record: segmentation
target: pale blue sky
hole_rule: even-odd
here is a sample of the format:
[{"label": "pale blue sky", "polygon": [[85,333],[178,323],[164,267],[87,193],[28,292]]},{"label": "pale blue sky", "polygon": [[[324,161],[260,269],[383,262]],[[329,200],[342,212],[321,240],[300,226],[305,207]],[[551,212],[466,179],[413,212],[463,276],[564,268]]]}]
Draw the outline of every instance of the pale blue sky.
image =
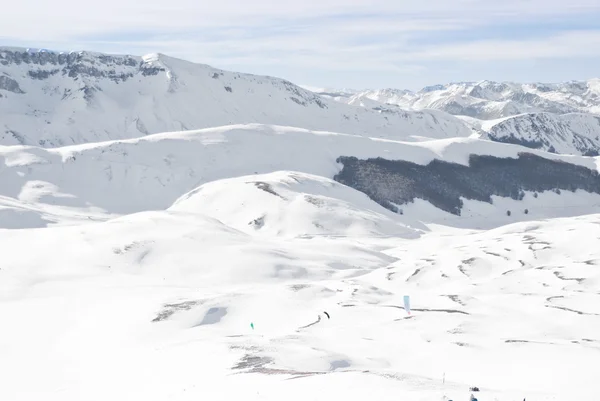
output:
[{"label": "pale blue sky", "polygon": [[497,80],[552,82],[600,77],[600,0],[410,0],[306,0],[302,1],[266,0],[241,1],[235,0],[147,0],[142,3],[131,0],[108,0],[86,4],[72,0],[55,0],[42,5],[38,0],[21,0],[12,4],[0,16],[0,45],[42,47],[63,50],[88,50],[141,55],[158,52],[226,69],[281,77],[299,84],[322,87],[373,88],[387,87],[417,89],[427,85],[457,81]]}]

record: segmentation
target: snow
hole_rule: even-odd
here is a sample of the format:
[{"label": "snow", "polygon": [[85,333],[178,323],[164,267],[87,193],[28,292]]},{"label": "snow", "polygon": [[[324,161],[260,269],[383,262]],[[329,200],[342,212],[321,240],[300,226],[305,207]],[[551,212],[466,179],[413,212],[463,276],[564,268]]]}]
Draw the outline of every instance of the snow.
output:
[{"label": "snow", "polygon": [[[598,78],[585,81],[575,81],[560,83],[533,83],[497,82],[489,81],[452,83],[430,87],[414,92],[402,89],[386,89],[355,91],[343,96],[333,97],[334,99],[344,103],[352,102],[356,104],[369,100],[378,103],[396,105],[409,110],[439,109],[455,115],[465,115],[483,120],[496,119],[526,113],[548,112],[562,114],[575,112],[596,113],[600,110]],[[332,88],[325,93],[336,93]],[[325,91],[314,88],[315,92]],[[364,103],[369,107],[372,103]]]},{"label": "snow", "polygon": [[[143,57],[123,56],[112,56],[83,52],[79,58],[69,63],[16,62],[11,59],[0,65],[0,73],[17,83],[22,93],[16,93],[0,88],[0,104],[3,120],[0,129],[0,144],[55,147],[119,139],[135,138],[155,133],[206,128],[234,124],[260,123],[299,127],[377,137],[409,140],[414,135],[435,138],[469,136],[469,131],[456,117],[443,113],[395,111],[383,113],[322,98],[283,79],[226,71],[174,58],[161,54],[150,54]],[[0,47],[0,58],[4,52]]]},{"label": "snow", "polygon": [[416,237],[418,233],[403,225],[399,215],[388,210],[370,200],[365,194],[326,178],[308,174],[281,171],[269,174],[238,177],[210,182],[201,186],[180,198],[167,210],[187,212],[202,212],[244,232],[258,231],[262,234],[284,237],[319,235],[378,236]]},{"label": "snow", "polygon": [[[102,223],[31,230],[0,230],[3,253],[0,284],[0,312],[4,318],[0,344],[1,399],[90,400],[131,398],[149,400],[190,400],[205,396],[222,400],[240,397],[251,399],[320,399],[328,396],[353,400],[377,396],[420,400],[467,399],[472,385],[481,388],[479,399],[593,400],[600,389],[591,368],[600,350],[600,308],[597,238],[600,234],[600,215],[513,224],[488,231],[442,229],[414,238],[378,238],[374,235],[289,237],[241,231],[239,216],[228,216],[231,225],[204,214],[214,212],[193,198],[206,190],[205,203],[226,183],[213,183],[190,197],[183,197],[170,210],[138,213]],[[328,181],[300,175],[299,189],[325,188]],[[300,228],[311,214],[295,208],[288,217]],[[291,184],[293,175],[281,172],[260,179],[283,179],[278,189]],[[410,295],[413,309],[410,319],[401,306],[404,294]],[[251,200],[252,208],[259,207],[261,199]],[[338,194],[350,190],[328,188]],[[234,188],[246,179],[233,180]]]},{"label": "snow", "polygon": [[[545,100],[574,107],[600,93],[600,82],[516,85],[485,82],[432,86],[418,94],[386,89],[373,98],[352,90],[310,89],[329,92],[327,101],[284,80],[223,71],[158,54],[134,57],[79,52],[77,80],[62,71],[43,77],[58,67],[50,62],[1,64],[0,73],[17,81],[24,94],[0,88],[3,123],[0,133],[0,400],[20,401],[191,400],[363,400],[460,401],[473,394],[481,401],[596,401],[600,387],[594,367],[600,355],[600,195],[580,191],[525,193],[521,200],[492,196],[492,204],[464,199],[460,216],[449,214],[418,197],[395,214],[360,192],[333,180],[342,167],[339,156],[401,160],[424,165],[435,159],[468,165],[470,154],[517,158],[522,152],[600,170],[599,157],[585,157],[581,145],[593,140],[593,131],[582,133],[596,117],[581,114],[549,115],[547,129],[535,137],[531,124],[541,114],[520,114],[487,121],[471,116],[452,117],[443,111],[407,112],[389,103],[420,100],[435,108],[472,107],[490,114],[519,110],[514,94],[535,94]],[[535,149],[487,140],[484,132],[511,133],[498,129],[512,124],[523,131],[519,139],[544,139],[546,147]],[[92,67],[104,74],[133,74],[125,81],[80,72]],[[409,315],[402,306],[404,296],[409,295],[412,309]],[[490,101],[471,101],[474,90]],[[0,55],[23,51],[2,47]],[[568,155],[547,153],[549,145]]]},{"label": "snow", "polygon": [[[129,140],[114,141],[50,149],[30,147],[0,147],[0,196],[12,200],[13,206],[21,204],[31,213],[40,213],[39,228],[51,224],[66,224],[84,219],[103,220],[119,215],[151,210],[164,210],[184,194],[202,185],[213,181],[255,174],[265,174],[280,171],[294,171],[332,179],[343,166],[335,161],[340,156],[353,156],[364,159],[382,156],[392,160],[404,160],[424,165],[436,158],[468,166],[470,154],[515,158],[524,150],[542,157],[578,164],[597,171],[597,159],[588,157],[560,155],[474,138],[458,138],[412,142],[403,142],[328,132],[318,132],[297,128],[250,124],[191,131],[157,134]],[[558,198],[546,206],[565,206],[563,198]],[[0,219],[0,227],[15,227],[15,223]],[[559,207],[553,217],[560,216],[564,209]],[[418,213],[419,217],[428,221],[428,216]],[[290,206],[283,203],[276,207],[286,208]],[[498,209],[498,214],[504,214],[505,210]]]},{"label": "snow", "polygon": [[538,148],[564,154],[594,155],[600,153],[600,120],[598,116],[600,112],[600,79],[592,79],[584,82],[575,81],[556,84],[534,84],[500,83],[489,81],[482,81],[474,83],[456,83],[428,88],[415,92],[395,89],[369,90],[335,96],[335,91],[320,92],[324,97],[333,99],[339,102],[374,110],[418,110],[431,112],[435,110],[443,111],[456,116],[467,127],[472,131],[472,135],[499,141],[528,141]]},{"label": "snow", "polygon": [[544,150],[551,150],[563,154],[598,154],[600,150],[600,117],[591,114],[573,113],[558,115],[547,113],[530,114],[518,115],[501,119],[488,121],[481,126],[484,136],[496,140],[503,140],[509,138],[517,138],[517,140],[538,143],[537,147]]}]

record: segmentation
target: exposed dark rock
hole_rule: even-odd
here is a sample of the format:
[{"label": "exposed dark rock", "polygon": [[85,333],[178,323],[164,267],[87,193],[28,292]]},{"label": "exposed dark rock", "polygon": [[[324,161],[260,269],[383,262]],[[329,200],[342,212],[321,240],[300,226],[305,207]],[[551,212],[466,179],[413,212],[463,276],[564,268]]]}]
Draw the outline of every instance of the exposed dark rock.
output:
[{"label": "exposed dark rock", "polygon": [[28,74],[31,78],[39,80],[47,79],[47,78],[60,72],[60,70],[58,69],[54,69],[52,70],[30,70],[29,69]]},{"label": "exposed dark rock", "polygon": [[268,183],[262,182],[256,181],[258,182],[254,182],[254,184],[257,188],[262,190],[266,192],[279,197],[283,199],[286,199],[284,198],[272,189],[272,186]]},{"label": "exposed dark rock", "polygon": [[[7,65],[13,63],[19,65],[24,64],[32,66],[27,75],[35,79],[45,79],[52,75],[60,73],[75,79],[79,76],[111,79],[116,82],[121,82],[131,78],[138,73],[144,76],[156,75],[166,70],[164,68],[156,66],[151,63],[147,63],[131,56],[119,55],[92,54],[87,52],[55,52],[0,49],[0,64]],[[0,89],[2,86],[0,76]]]},{"label": "exposed dark rock", "polygon": [[24,94],[25,92],[21,90],[21,89],[17,81],[7,76],[0,76],[0,90],[5,90],[13,93],[20,94]]}]

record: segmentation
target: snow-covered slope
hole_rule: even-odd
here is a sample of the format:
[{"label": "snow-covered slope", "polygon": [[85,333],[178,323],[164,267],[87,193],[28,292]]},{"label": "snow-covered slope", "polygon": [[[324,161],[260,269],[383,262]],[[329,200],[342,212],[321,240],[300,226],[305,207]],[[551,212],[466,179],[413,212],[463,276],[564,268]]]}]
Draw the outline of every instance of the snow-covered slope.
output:
[{"label": "snow-covered slope", "polygon": [[142,136],[154,133],[205,128],[231,124],[264,123],[381,137],[408,139],[412,136],[436,138],[466,136],[471,132],[457,119],[443,112],[410,112],[399,110],[384,113],[359,107],[354,107],[323,98],[282,79],[224,71],[205,65],[191,63],[159,54],[140,57],[82,52],[60,53],[27,51],[23,49],[0,48],[0,144],[9,145],[19,144],[52,147]]},{"label": "snow-covered slope", "polygon": [[[173,133],[158,134],[136,139],[49,149],[22,146],[0,147],[0,193],[8,210],[3,213],[9,221],[0,221],[0,226],[15,228],[15,215],[26,213],[40,225],[98,219],[147,210],[164,210],[185,193],[212,181],[256,174],[290,171],[310,174],[330,179],[343,172],[346,185],[368,192],[384,206],[390,202],[410,204],[421,197],[450,213],[472,210],[469,202],[459,201],[463,198],[494,203],[491,197],[496,195],[518,201],[523,200],[522,192],[570,191],[579,190],[589,192],[589,204],[581,213],[593,212],[600,189],[597,184],[597,167],[595,158],[556,155],[515,145],[470,138],[415,142],[389,141],[351,135],[255,124]],[[531,198],[531,210],[546,210],[541,216],[571,215],[573,201],[560,196],[555,198]],[[402,222],[415,226],[422,222],[435,222],[438,217],[445,221],[448,216],[435,214],[427,208],[404,214]],[[241,206],[247,200],[236,193],[252,189],[236,181],[215,186]],[[485,210],[485,214],[501,216],[496,225],[530,218],[520,213],[508,217],[504,205]],[[388,159],[395,167],[389,171],[370,166],[371,160]],[[469,191],[453,174],[471,174]],[[343,157],[353,157],[365,165],[354,172],[352,163]],[[275,207],[290,210],[287,202],[269,198]],[[472,222],[474,227],[494,221],[489,217]],[[434,159],[449,163],[436,170],[436,165],[428,166]],[[307,191],[298,189],[299,193],[288,199],[302,199]],[[536,155],[537,159],[519,157],[523,151]],[[552,164],[553,159],[568,162]],[[335,210],[343,207],[339,202]],[[496,156],[488,160],[487,155]]]},{"label": "snow-covered slope", "polygon": [[210,182],[199,187],[181,197],[167,210],[187,212],[202,212],[244,232],[255,232],[282,237],[309,235],[380,236],[412,237],[416,236],[415,230],[407,227],[401,221],[401,216],[388,210],[372,201],[365,194],[326,178],[309,174],[285,171],[279,171],[272,174],[244,176]]},{"label": "snow-covered slope", "polygon": [[508,118],[486,122],[480,126],[486,137],[494,141],[519,144],[529,147],[563,154],[598,155],[600,151],[600,116],[577,113],[561,115],[555,115],[547,113],[538,113],[520,115]]},{"label": "snow-covered slope", "polygon": [[[419,239],[335,238],[282,238],[245,233],[201,213],[170,210],[135,214],[104,223],[36,230],[0,230],[2,253],[0,265],[0,371],[2,400],[97,401],[112,399],[142,399],[146,401],[214,399],[278,400],[335,399],[360,400],[376,398],[430,401],[468,399],[471,386],[480,390],[472,394],[483,400],[595,401],[600,390],[594,368],[600,349],[599,247],[600,216],[518,224],[483,233],[455,230],[434,232]],[[402,309],[404,294],[411,297],[411,315]]]},{"label": "snow-covered slope", "polygon": [[561,114],[583,112],[600,114],[600,79],[591,79],[587,81],[574,81],[554,84],[538,83],[522,84],[518,83],[485,81],[477,82],[455,83],[427,87],[415,92],[397,89],[368,90],[352,93],[342,92],[331,94],[331,89],[323,95],[344,103],[361,104],[366,99],[385,104],[397,105],[404,109],[414,110],[437,109],[455,115],[467,116],[485,120],[502,118],[519,114],[542,112]]}]

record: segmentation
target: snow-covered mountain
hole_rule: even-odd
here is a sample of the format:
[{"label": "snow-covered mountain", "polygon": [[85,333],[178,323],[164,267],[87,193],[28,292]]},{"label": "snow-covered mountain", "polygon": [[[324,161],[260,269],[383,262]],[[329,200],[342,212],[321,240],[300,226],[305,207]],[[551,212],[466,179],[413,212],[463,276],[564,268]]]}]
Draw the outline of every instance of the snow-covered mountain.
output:
[{"label": "snow-covered mountain", "polygon": [[0,52],[0,297],[0,400],[96,401],[134,399],[147,401],[232,400],[390,399],[432,401],[467,400],[472,393],[480,400],[596,401],[600,387],[594,367],[600,350],[600,247],[600,165],[593,155],[598,119],[589,113],[531,113],[490,120],[452,116],[443,111],[403,111],[399,106],[360,96],[343,105],[354,93],[329,91],[329,100],[280,79],[232,73],[159,55],[143,58],[86,53],[52,53],[3,48]]},{"label": "snow-covered mountain", "polygon": [[436,109],[455,115],[467,116],[483,120],[489,120],[512,116],[518,114],[544,112],[558,114],[581,112],[600,113],[600,79],[591,79],[587,81],[574,81],[554,84],[538,83],[523,84],[508,82],[497,82],[489,81],[458,83],[430,86],[415,92],[399,89],[370,90],[349,92],[328,90],[327,92],[316,92],[341,102],[358,105],[368,99],[384,104],[395,105],[408,110]]},{"label": "snow-covered mountain", "polygon": [[583,114],[579,113],[556,115],[548,113],[535,113],[533,114],[526,114],[484,123],[481,127],[485,137],[494,141],[519,144],[532,148],[564,154],[576,154],[596,156],[600,153],[600,115]]},{"label": "snow-covered mountain", "polygon": [[471,133],[458,119],[445,113],[433,111],[412,112],[399,110],[381,112],[347,105],[322,98],[283,79],[230,72],[157,54],[140,57],[82,52],[59,53],[51,52],[34,52],[23,49],[0,48],[0,144],[9,145],[17,144],[52,147],[117,139],[133,138],[154,133],[205,128],[233,124],[263,123],[389,138],[427,137],[432,138],[466,136]]},{"label": "snow-covered mountain", "polygon": [[458,83],[428,87],[416,92],[392,89],[348,92],[329,90],[325,92],[316,91],[323,97],[330,98],[343,103],[378,111],[392,112],[403,109],[412,110],[437,109],[457,116],[472,130],[473,134],[495,141],[521,144],[528,147],[566,154],[587,155],[596,155],[600,153],[600,80],[596,79],[583,82],[572,82],[557,84],[528,84],[500,83],[485,81],[477,83]]}]

